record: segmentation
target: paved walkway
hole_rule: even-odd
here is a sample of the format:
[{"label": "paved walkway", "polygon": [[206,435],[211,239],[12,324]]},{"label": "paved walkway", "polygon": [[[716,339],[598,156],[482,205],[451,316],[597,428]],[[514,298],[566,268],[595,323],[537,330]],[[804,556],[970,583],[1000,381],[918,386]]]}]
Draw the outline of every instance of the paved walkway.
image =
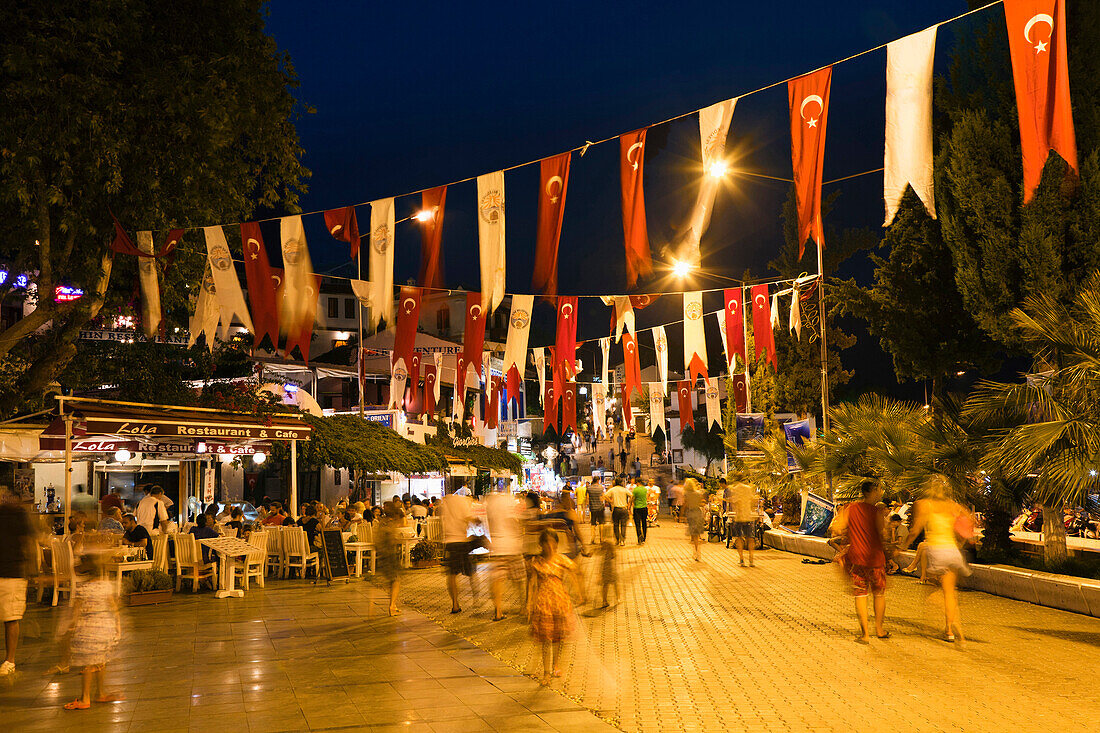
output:
[{"label": "paved walkway", "polygon": [[[619,559],[623,601],[606,613],[582,607],[581,634],[566,647],[565,674],[553,687],[626,731],[809,730],[971,731],[1052,730],[1088,725],[1100,708],[1100,694],[1092,670],[1100,670],[1100,620],[974,592],[962,593],[963,619],[970,641],[965,650],[937,639],[943,621],[929,588],[909,578],[892,578],[888,593],[888,625],[894,637],[865,646],[854,642],[856,623],[851,600],[833,565],[802,564],[802,557],[771,550],[757,553],[757,568],[738,568],[736,552],[714,543],[704,549],[704,563],[692,563],[682,527],[667,524],[651,530],[648,545],[621,548]],[[404,596],[409,604],[516,669],[537,675],[541,657],[518,613],[501,623],[490,623],[491,603],[486,591],[460,615],[451,616],[439,571],[412,571],[406,577]],[[597,593],[594,561],[586,566],[590,599]],[[518,612],[519,594],[513,591],[509,604]]]},{"label": "paved walkway", "polygon": [[394,619],[385,614],[388,599],[368,581],[315,586],[307,580],[270,581],[264,591],[254,588],[242,599],[215,600],[210,592],[176,594],[168,604],[124,610],[124,642],[109,669],[111,681],[129,697],[124,703],[94,705],[89,711],[63,711],[60,705],[78,695],[79,675],[43,676],[48,667],[57,662],[56,628],[67,617],[67,608],[33,607],[24,621],[17,680],[0,682],[0,722],[6,731],[213,731],[264,733],[327,729],[440,733],[476,731],[614,731],[610,726],[556,692],[542,688],[482,650],[409,609]]}]

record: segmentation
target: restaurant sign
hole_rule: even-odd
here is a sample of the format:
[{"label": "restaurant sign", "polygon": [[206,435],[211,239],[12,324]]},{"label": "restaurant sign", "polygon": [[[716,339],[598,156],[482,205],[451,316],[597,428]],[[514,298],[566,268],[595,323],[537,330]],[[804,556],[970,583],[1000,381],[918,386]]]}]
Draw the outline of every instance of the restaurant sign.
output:
[{"label": "restaurant sign", "polygon": [[81,330],[79,336],[80,340],[123,343],[139,343],[152,342],[187,347],[189,340],[188,333],[178,334],[157,335],[150,339],[140,332],[130,331],[96,330]]},{"label": "restaurant sign", "polygon": [[[113,453],[120,450],[126,450],[132,453],[158,454],[164,456],[188,456],[204,453],[215,455],[249,455],[260,452],[267,453],[271,450],[270,443],[236,444],[215,444],[204,441],[202,452],[198,449],[199,441],[158,441],[128,440],[107,436],[97,438],[73,439],[71,450],[75,453]],[[40,447],[45,450],[64,450],[64,438],[40,438]]]},{"label": "restaurant sign", "polygon": [[87,432],[140,438],[146,436],[181,437],[203,439],[272,439],[279,440],[308,439],[311,429],[306,425],[274,425],[270,426],[208,423],[189,423],[177,421],[137,420],[121,420],[105,418],[90,417],[86,420]]}]

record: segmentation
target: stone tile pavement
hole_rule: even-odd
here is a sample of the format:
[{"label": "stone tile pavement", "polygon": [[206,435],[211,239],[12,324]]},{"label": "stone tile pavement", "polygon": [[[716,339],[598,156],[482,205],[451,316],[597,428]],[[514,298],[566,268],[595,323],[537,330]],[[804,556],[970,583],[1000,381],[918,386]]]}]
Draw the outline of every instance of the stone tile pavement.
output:
[{"label": "stone tile pavement", "polygon": [[[582,606],[580,632],[565,648],[565,677],[552,687],[626,731],[810,730],[970,731],[1053,730],[1091,724],[1100,708],[1100,688],[1094,682],[1100,666],[1100,620],[974,592],[961,594],[963,621],[970,640],[965,650],[937,639],[943,623],[932,589],[909,578],[892,577],[887,596],[888,627],[894,636],[865,646],[854,642],[857,626],[850,596],[834,566],[802,564],[802,557],[771,550],[757,552],[757,568],[738,568],[736,552],[714,543],[704,548],[704,563],[693,563],[681,524],[651,528],[647,545],[621,547],[618,559],[623,599],[608,612]],[[452,616],[439,571],[409,571],[404,582],[404,601],[508,665],[527,674],[538,674],[542,662],[519,613],[519,590],[508,592],[512,618],[493,624],[485,569],[479,571],[480,597],[472,602],[468,585],[462,586],[464,613]],[[584,565],[589,599],[597,596],[594,559]]]},{"label": "stone tile pavement", "polygon": [[128,697],[125,702],[96,705],[89,711],[63,711],[60,705],[78,695],[79,675],[43,676],[48,667],[58,661],[57,630],[67,617],[67,608],[32,607],[25,618],[17,679],[0,682],[0,723],[6,731],[224,731],[260,733],[326,729],[439,733],[478,731],[612,731],[611,727],[557,692],[544,689],[494,657],[414,611],[406,610],[395,619],[386,615],[387,597],[368,581],[315,586],[307,580],[269,581],[264,591],[253,587],[243,599],[215,600],[209,591],[195,595],[185,591],[161,606],[124,609],[124,641],[109,669],[111,681]]}]

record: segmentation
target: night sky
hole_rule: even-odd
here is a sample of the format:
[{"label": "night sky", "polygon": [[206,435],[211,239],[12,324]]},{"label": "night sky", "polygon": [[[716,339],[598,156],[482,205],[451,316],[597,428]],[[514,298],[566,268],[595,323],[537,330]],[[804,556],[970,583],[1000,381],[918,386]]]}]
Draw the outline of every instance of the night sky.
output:
[{"label": "night sky", "polygon": [[[301,81],[298,99],[316,110],[297,123],[307,166],[314,172],[302,205],[307,212],[402,194],[541,158],[670,118],[798,74],[921,29],[967,10],[964,0],[929,0],[919,3],[878,0],[770,3],[429,3],[295,2],[276,0],[270,4],[269,31],[292,58]],[[560,252],[559,289],[563,294],[595,294],[625,291],[616,140],[573,156]],[[720,196],[703,247],[704,269],[738,277],[748,268],[761,277],[780,245],[779,212],[789,184],[738,175]],[[882,166],[885,49],[834,67],[824,176],[825,181]],[[689,210],[698,178],[698,122],[693,115],[651,130],[645,177],[650,238],[655,255]],[[739,100],[726,144],[740,169],[785,178],[791,177],[786,85]],[[538,168],[534,165],[506,173],[509,292],[531,292]],[[475,183],[471,181],[449,188],[443,238],[447,285],[478,288]],[[883,214],[880,172],[831,186],[842,194],[825,227],[880,227]],[[344,245],[329,238],[317,217],[306,218],[316,270],[353,276]],[[398,225],[395,283],[416,276],[419,259],[419,232],[414,221]],[[997,6],[939,30],[937,66],[945,64],[957,33],[967,33],[1001,11]],[[602,336],[607,316],[585,322],[582,302],[582,337]],[[397,218],[413,213],[420,195],[397,198]],[[678,318],[674,309],[639,317],[639,326]],[[683,290],[666,278],[639,285],[642,291]],[[722,287],[722,280],[696,281],[693,287]],[[370,209],[358,210],[363,231]]]}]

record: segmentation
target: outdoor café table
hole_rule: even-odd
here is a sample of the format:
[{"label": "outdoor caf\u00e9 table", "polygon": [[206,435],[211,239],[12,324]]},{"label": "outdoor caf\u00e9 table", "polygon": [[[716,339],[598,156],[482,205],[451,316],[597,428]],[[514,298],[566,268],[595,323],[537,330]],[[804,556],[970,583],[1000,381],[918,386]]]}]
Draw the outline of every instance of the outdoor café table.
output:
[{"label": "outdoor caf\u00e9 table", "polygon": [[246,563],[248,554],[258,551],[256,547],[240,539],[228,537],[221,537],[200,540],[201,544],[218,553],[220,563],[219,576],[219,589],[215,594],[215,598],[238,597],[243,597],[245,591],[235,588],[235,582],[234,571],[236,558],[242,558]]},{"label": "outdoor caf\u00e9 table", "polygon": [[415,533],[415,528],[407,527],[399,530],[397,534],[397,538],[400,554],[401,566],[407,568],[411,565],[410,555],[411,547],[416,544],[419,540]]},{"label": "outdoor caf\u00e9 table", "polygon": [[116,577],[116,594],[121,594],[121,582],[124,573],[136,570],[145,570],[152,569],[153,565],[152,560],[144,559],[144,549],[137,547],[118,547],[107,550],[114,559],[103,564],[107,575],[114,573]]},{"label": "outdoor caf\u00e9 table", "polygon": [[[348,552],[354,553],[355,559],[355,577],[361,577],[363,573],[363,553],[373,550],[373,544],[364,542],[345,542],[344,545]],[[372,551],[371,572],[374,573],[374,556]]]}]

